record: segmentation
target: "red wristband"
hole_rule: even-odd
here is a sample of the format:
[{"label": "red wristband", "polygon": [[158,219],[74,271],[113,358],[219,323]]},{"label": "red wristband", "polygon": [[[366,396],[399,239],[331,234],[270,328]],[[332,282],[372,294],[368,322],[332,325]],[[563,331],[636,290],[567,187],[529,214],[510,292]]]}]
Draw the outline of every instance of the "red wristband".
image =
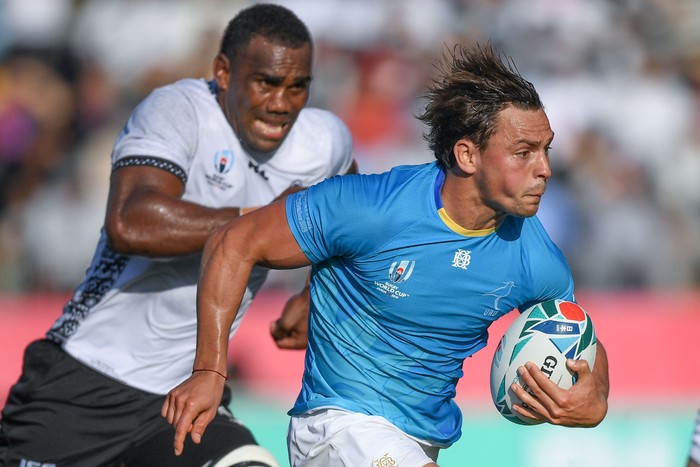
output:
[{"label": "red wristband", "polygon": [[229,378],[229,375],[225,374],[213,369],[194,369],[193,368],[192,373],[204,371],[213,372],[221,376],[222,377],[226,380],[230,379]]}]

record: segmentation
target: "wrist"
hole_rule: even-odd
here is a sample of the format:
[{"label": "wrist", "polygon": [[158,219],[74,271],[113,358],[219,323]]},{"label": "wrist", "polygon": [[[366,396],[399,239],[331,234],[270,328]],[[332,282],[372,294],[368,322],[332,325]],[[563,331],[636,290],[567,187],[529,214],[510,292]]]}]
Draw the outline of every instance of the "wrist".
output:
[{"label": "wrist", "polygon": [[227,374],[229,373],[224,373],[214,369],[204,368],[196,368],[192,370],[192,374],[196,373],[197,372],[210,372],[215,373],[223,378],[225,379],[223,380],[228,380],[231,376]]}]

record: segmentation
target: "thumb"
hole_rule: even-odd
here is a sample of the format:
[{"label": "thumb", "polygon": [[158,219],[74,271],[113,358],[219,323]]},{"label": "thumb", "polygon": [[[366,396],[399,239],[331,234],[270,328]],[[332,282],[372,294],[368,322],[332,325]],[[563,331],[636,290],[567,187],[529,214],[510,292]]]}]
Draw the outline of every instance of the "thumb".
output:
[{"label": "thumb", "polygon": [[569,369],[580,377],[591,373],[590,367],[587,361],[582,359],[580,360],[571,359],[567,359],[566,364]]}]

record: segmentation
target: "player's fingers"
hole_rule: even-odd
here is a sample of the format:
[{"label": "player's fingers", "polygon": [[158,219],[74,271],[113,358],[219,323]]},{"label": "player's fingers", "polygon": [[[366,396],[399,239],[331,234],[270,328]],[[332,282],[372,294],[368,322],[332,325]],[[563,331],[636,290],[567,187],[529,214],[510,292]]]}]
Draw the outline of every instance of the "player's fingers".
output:
[{"label": "player's fingers", "polygon": [[525,404],[532,407],[542,406],[538,394],[542,393],[536,382],[527,371],[525,367],[518,368],[519,380],[518,382],[511,385],[511,391]]},{"label": "player's fingers", "polygon": [[307,346],[307,338],[306,334],[296,327],[286,327],[281,323],[281,319],[279,319],[270,323],[270,333],[279,349],[305,349]]},{"label": "player's fingers", "polygon": [[282,339],[286,336],[288,331],[283,325],[282,318],[280,318],[271,322],[270,323],[270,333],[273,339],[277,340]]},{"label": "player's fingers", "polygon": [[165,418],[169,424],[172,424],[174,416],[174,406],[171,401],[171,395],[170,393],[167,395],[161,410],[161,416]]},{"label": "player's fingers", "polygon": [[544,417],[539,413],[535,411],[529,406],[524,403],[522,404],[514,404],[512,409],[522,416],[535,420],[546,421],[546,417]]},{"label": "player's fingers", "polygon": [[562,389],[546,375],[532,362],[527,362],[524,367],[519,369],[520,378],[529,388],[531,393],[543,403],[551,405],[551,402],[558,403],[564,396],[565,390]]},{"label": "player's fingers", "polygon": [[548,420],[542,413],[546,413],[546,410],[538,399],[532,395],[527,384],[521,381],[522,385],[517,383],[513,383],[510,388],[517,401],[518,399],[522,402],[513,405],[513,410],[525,417],[535,420]]},{"label": "player's fingers", "polygon": [[520,379],[520,385],[514,384],[511,388],[518,398],[522,401],[525,408],[530,409],[529,413],[537,414],[535,418],[548,421],[553,423],[553,411],[556,411],[559,399],[563,396],[559,393],[563,390],[550,380],[531,362],[527,362],[524,366],[519,368],[518,372]]},{"label": "player's fingers", "polygon": [[175,410],[174,410],[172,423],[175,428],[174,446],[176,455],[179,455],[184,447],[184,442],[187,435],[191,430],[193,425],[193,421],[200,415],[200,411],[195,406],[194,402],[187,400],[180,400],[183,398],[177,398],[175,404]]},{"label": "player's fingers", "polygon": [[293,334],[284,338],[280,339],[276,341],[277,345],[280,349],[295,350],[301,350],[307,348],[307,339],[301,336]]},{"label": "player's fingers", "polygon": [[173,446],[175,455],[178,456],[181,454],[184,448],[184,442],[187,435],[191,427],[191,424],[187,424],[181,419],[175,424],[175,433]]},{"label": "player's fingers", "polygon": [[197,417],[193,423],[191,429],[191,433],[190,435],[192,440],[195,444],[199,444],[204,433],[206,428],[213,418],[214,417],[207,412],[204,412]]},{"label": "player's fingers", "polygon": [[161,409],[161,415],[163,418],[167,418],[167,416],[169,409],[169,394],[167,394]]},{"label": "player's fingers", "polygon": [[589,365],[588,361],[581,359],[582,360],[567,359],[566,364],[569,369],[577,374],[579,378],[583,377],[587,377],[588,375],[592,375],[592,370]]}]

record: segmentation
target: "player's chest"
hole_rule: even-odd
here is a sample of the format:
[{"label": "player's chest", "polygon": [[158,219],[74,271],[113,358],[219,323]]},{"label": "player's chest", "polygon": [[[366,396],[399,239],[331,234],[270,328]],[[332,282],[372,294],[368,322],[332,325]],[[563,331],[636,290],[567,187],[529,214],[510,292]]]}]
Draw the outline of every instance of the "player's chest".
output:
[{"label": "player's chest", "polygon": [[236,141],[232,141],[228,138],[220,138],[201,144],[189,170],[185,196],[189,200],[213,207],[234,206],[259,206],[267,204],[294,183],[309,185],[309,176],[300,171],[304,164],[292,164],[290,154],[277,154],[272,161],[258,162],[247,155]]},{"label": "player's chest", "polygon": [[429,243],[406,248],[390,249],[366,262],[357,264],[358,274],[364,278],[367,290],[381,311],[382,319],[411,323],[418,329],[453,329],[465,332],[480,332],[492,322],[523,302],[528,291],[518,242],[500,243],[495,239],[481,238],[439,243]]}]

